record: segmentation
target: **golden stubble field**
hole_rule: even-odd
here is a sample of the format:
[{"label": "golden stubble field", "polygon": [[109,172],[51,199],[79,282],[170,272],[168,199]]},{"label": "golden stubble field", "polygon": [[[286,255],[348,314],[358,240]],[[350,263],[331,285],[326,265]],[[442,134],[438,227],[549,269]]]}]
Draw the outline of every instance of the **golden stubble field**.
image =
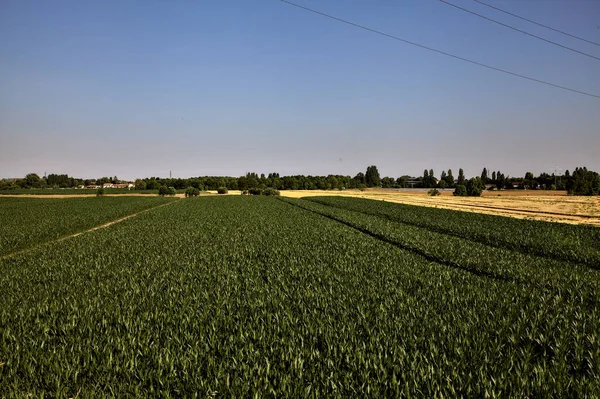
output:
[{"label": "golden stubble field", "polygon": [[425,190],[400,190],[368,189],[364,191],[355,190],[335,191],[311,191],[297,190],[281,191],[282,196],[297,198],[312,196],[335,195],[381,200],[399,203],[449,209],[529,219],[578,224],[588,224],[600,226],[600,197],[569,196],[563,191],[525,191],[521,190],[507,191],[485,191],[482,197],[454,197],[451,190],[443,191],[442,195],[434,197],[428,195]]}]

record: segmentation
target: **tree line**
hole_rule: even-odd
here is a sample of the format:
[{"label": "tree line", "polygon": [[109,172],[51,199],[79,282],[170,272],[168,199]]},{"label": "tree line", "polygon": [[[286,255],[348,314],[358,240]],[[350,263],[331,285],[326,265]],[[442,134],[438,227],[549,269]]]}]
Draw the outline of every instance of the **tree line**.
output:
[{"label": "tree line", "polygon": [[[457,178],[455,178],[452,169],[442,171],[438,178],[433,169],[425,169],[422,176],[414,177],[406,175],[396,178],[387,176],[381,178],[376,165],[370,165],[365,172],[360,172],[353,177],[346,175],[309,176],[301,175],[282,176],[278,173],[259,174],[252,172],[240,177],[208,176],[185,178],[167,178],[153,177],[136,179],[134,183],[135,190],[158,190],[162,187],[172,187],[178,190],[184,190],[191,187],[200,190],[216,190],[222,187],[231,190],[246,190],[272,188],[278,190],[329,190],[362,189],[378,187],[383,188],[413,188],[454,189],[455,195],[479,195],[484,189],[532,189],[565,190],[577,195],[598,195],[600,191],[600,174],[583,167],[577,167],[572,174],[568,170],[562,175],[543,173],[536,177],[531,172],[527,172],[524,177],[511,177],[499,171],[490,171],[484,168],[479,176],[467,179],[462,168],[459,169]],[[43,188],[72,188],[123,182],[117,176],[94,179],[75,178],[64,174],[53,174],[43,177],[31,172],[22,179],[0,179],[0,190]]]}]

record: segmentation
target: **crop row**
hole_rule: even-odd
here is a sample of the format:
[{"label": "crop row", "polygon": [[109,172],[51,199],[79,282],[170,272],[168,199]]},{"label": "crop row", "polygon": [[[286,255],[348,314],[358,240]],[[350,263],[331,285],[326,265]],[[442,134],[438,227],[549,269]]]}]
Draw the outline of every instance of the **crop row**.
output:
[{"label": "crop row", "polygon": [[307,197],[306,200],[330,206],[381,217],[396,222],[425,228],[437,232],[453,235],[492,246],[510,249],[556,259],[579,262],[598,268],[600,264],[600,229],[592,226],[582,226],[509,218],[505,217],[410,205],[365,199],[332,196],[328,197]]},{"label": "crop row", "polygon": [[268,197],[208,197],[181,200],[171,206],[161,207],[105,229],[43,246],[0,262],[0,289],[3,301],[0,316],[0,391],[10,396],[93,396],[230,397],[268,396],[317,397],[463,396],[520,397],[552,396],[556,391],[571,397],[600,395],[599,353],[600,308],[588,305],[567,289],[560,292],[480,276],[431,261],[334,220]]},{"label": "crop row", "polygon": [[155,197],[122,197],[41,199],[37,198],[0,198],[0,256],[15,252],[52,240],[82,231],[134,213],[166,203],[173,200]]},{"label": "crop row", "polygon": [[539,287],[570,291],[589,301],[596,301],[598,289],[600,288],[600,271],[586,266],[527,254],[502,248],[498,248],[450,235],[440,233],[423,228],[397,222],[377,216],[324,205],[319,202],[282,198],[283,201],[340,222],[399,247],[413,252],[442,265],[465,270],[474,274],[503,281],[513,281],[520,284],[534,285]]}]

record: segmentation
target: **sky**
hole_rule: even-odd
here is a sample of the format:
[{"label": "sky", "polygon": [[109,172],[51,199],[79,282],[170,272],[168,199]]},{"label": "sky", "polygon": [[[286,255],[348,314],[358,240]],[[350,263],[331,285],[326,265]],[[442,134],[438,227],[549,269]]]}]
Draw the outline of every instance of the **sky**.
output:
[{"label": "sky", "polygon": [[[316,15],[276,0],[234,0],[54,1],[3,0],[0,4],[0,177],[21,177],[28,173],[54,173],[86,178],[113,176],[130,180],[140,177],[186,177],[210,175],[240,176],[247,172],[316,175],[340,174],[352,176],[375,164],[382,176],[421,175],[424,169],[464,171],[467,176],[479,175],[483,167],[512,176],[569,170],[581,165],[600,172],[600,100],[482,68]],[[486,21],[435,0],[295,0],[299,4],[451,54],[600,96],[600,62]],[[600,0],[487,0],[489,4],[596,42],[600,42]],[[470,0],[450,0],[455,4],[600,58],[600,47],[553,32],[501,13]]]}]

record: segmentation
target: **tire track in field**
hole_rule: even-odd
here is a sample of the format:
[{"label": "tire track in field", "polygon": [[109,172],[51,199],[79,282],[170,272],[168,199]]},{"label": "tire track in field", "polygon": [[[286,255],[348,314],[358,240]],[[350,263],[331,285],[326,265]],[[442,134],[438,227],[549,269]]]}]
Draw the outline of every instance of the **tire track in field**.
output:
[{"label": "tire track in field", "polygon": [[47,245],[64,241],[75,237],[101,229],[103,229],[124,221],[135,217],[143,213],[176,203],[179,201],[173,201],[139,211],[94,227],[90,228],[86,230],[66,235],[53,240],[43,242],[33,246],[14,252],[0,256],[0,261],[37,249]]},{"label": "tire track in field", "polygon": [[[365,210],[352,210],[333,204],[325,204],[317,201],[313,201],[309,198],[306,200],[323,206],[341,210],[351,211],[374,217],[379,219],[386,220],[405,225],[416,227],[436,233],[459,238],[484,245],[493,248],[506,249],[528,255],[532,255],[551,260],[566,261],[578,264],[596,270],[600,270],[600,267],[592,261],[587,261],[583,259],[574,259],[570,256],[551,253],[547,253],[534,247],[530,247],[523,243],[517,244],[510,243],[500,240],[492,242],[483,238],[472,236],[466,237],[460,233],[447,230],[445,228],[427,224],[391,218],[387,218],[383,215]],[[422,205],[407,204],[411,206],[420,206]],[[460,212],[463,210],[457,209],[452,209]]]},{"label": "tire track in field", "polygon": [[477,276],[504,282],[515,282],[520,283],[521,281],[510,277],[495,273],[467,267],[459,264],[430,254],[425,251],[418,248],[398,243],[380,234],[372,232],[367,229],[356,226],[349,222],[342,220],[330,215],[325,214],[315,210],[305,208],[298,204],[285,201],[282,201],[288,204],[309,212],[322,216],[326,218],[342,224],[353,229],[403,250],[419,255],[427,260],[441,265],[468,272]]}]

